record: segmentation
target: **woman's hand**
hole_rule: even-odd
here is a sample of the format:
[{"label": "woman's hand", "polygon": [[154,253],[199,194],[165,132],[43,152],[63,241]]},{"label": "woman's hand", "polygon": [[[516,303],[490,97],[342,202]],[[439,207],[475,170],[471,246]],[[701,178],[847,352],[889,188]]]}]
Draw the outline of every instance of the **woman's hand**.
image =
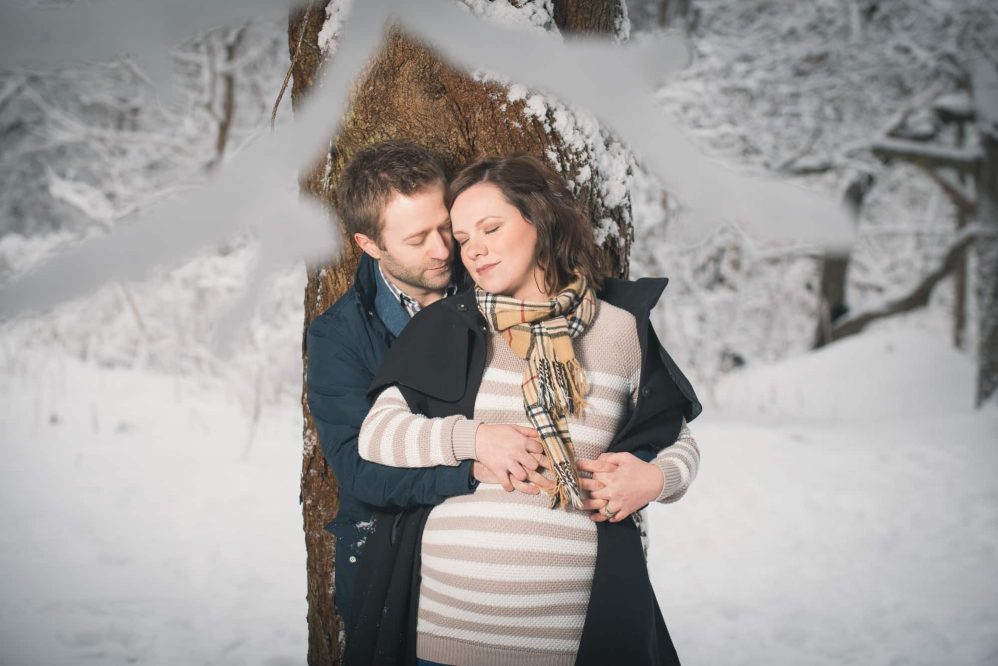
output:
[{"label": "woman's hand", "polygon": [[630,453],[603,453],[595,460],[577,460],[578,470],[592,473],[592,479],[580,478],[580,487],[590,493],[590,499],[584,501],[583,507],[593,512],[590,517],[597,522],[607,521],[619,522],[658,497],[664,486],[665,478],[662,472],[656,465],[644,462]]},{"label": "woman's hand", "polygon": [[497,480],[506,491],[520,489],[526,492],[532,492],[523,488],[528,482],[541,486],[543,481],[548,481],[536,471],[540,465],[534,454],[544,454],[537,430],[515,425],[500,425],[482,424],[477,428],[475,445],[476,457]]},{"label": "woman's hand", "polygon": [[[550,490],[556,487],[555,482],[539,473],[541,469],[549,469],[548,459],[543,453],[539,454],[535,453],[533,455],[537,462],[536,468],[528,473],[528,480],[524,482],[510,478],[513,488],[518,491],[528,494],[538,494],[543,489]],[[472,473],[474,478],[481,483],[494,484],[499,484],[500,480],[482,463],[476,460],[472,463]]]}]

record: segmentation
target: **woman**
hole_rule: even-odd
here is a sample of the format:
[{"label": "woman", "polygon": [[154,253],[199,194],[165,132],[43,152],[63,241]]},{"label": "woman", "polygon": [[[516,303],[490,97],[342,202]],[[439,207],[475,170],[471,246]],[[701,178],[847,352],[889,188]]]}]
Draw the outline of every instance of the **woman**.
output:
[{"label": "woman", "polygon": [[[384,465],[416,467],[480,460],[507,489],[510,477],[527,480],[543,451],[553,487],[548,494],[509,493],[497,484],[481,484],[473,495],[452,498],[431,510],[378,521],[381,538],[367,547],[392,556],[365,555],[397,588],[385,598],[370,584],[360,622],[385,624],[385,613],[408,603],[407,617],[388,620],[376,641],[390,640],[395,631],[405,633],[396,659],[448,664],[679,663],[651,590],[635,524],[626,518],[649,501],[676,501],[695,475],[700,454],[686,426],[702,409],[691,386],[656,339],[647,318],[666,280],[603,280],[590,225],[574,204],[564,182],[538,159],[517,156],[481,159],[462,170],[448,189],[448,205],[462,261],[477,287],[428,308],[415,317],[395,344],[371,390],[380,393],[360,433],[361,456]],[[399,557],[399,544],[406,544],[412,557]],[[368,653],[367,658],[391,660],[387,653]],[[350,640],[363,642],[361,626]],[[577,469],[595,476],[580,479]]]}]

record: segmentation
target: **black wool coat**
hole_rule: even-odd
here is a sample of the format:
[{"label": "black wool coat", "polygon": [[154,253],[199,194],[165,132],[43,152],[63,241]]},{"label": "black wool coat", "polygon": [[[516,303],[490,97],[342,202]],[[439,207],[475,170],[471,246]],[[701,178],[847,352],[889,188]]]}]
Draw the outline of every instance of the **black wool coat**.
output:
[{"label": "black wool coat", "polygon": [[[413,412],[433,417],[461,414],[471,419],[486,363],[487,327],[477,308],[473,290],[468,290],[429,306],[416,315],[390,350],[370,388],[372,398],[390,385],[398,386]],[[616,523],[597,523],[597,556],[590,599],[576,663],[581,665],[630,664],[680,664],[652,588],[635,522],[626,520]],[[368,539],[354,597],[354,618],[347,631],[345,664],[415,664],[421,535],[432,506],[421,506],[405,510],[377,512],[375,533]],[[639,454],[653,448],[653,454],[677,440],[683,418],[690,422],[703,410],[691,385],[658,340],[648,316],[668,282],[667,278],[647,278],[635,281],[609,279],[598,297],[635,315],[642,354],[642,368],[637,405],[607,450]]]}]

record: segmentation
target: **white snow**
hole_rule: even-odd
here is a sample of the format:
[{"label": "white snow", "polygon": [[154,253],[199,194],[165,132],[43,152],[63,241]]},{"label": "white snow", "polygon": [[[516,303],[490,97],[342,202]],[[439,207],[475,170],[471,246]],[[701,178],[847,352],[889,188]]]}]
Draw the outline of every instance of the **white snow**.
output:
[{"label": "white snow", "polygon": [[318,35],[317,42],[323,55],[328,58],[335,53],[336,47],[346,16],[349,12],[353,0],[335,0],[326,5],[325,9],[326,19]]},{"label": "white snow", "polygon": [[973,100],[969,93],[962,90],[939,96],[931,105],[936,110],[943,111],[955,116],[966,118],[970,118],[974,112],[973,105]]},{"label": "white snow", "polygon": [[517,28],[531,30],[542,33],[551,32],[558,33],[558,29],[554,21],[554,10],[552,0],[540,0],[536,2],[525,3],[522,7],[517,6],[508,0],[459,0],[460,5],[466,7],[477,17],[494,24],[509,28]]},{"label": "white snow", "polygon": [[[961,353],[925,332],[911,329],[872,331],[860,336],[851,336],[817,351],[799,355],[768,366],[751,366],[731,372],[720,379],[716,389],[718,400],[729,414],[783,422],[800,419],[828,423],[833,427],[844,422],[863,422],[888,419],[912,419],[935,413],[966,415],[974,410],[975,368]],[[936,363],[924,364],[922,358],[932,358]],[[870,373],[863,370],[872,367],[879,371]]]},{"label": "white snow", "polygon": [[[704,455],[700,475],[681,503],[651,507],[651,570],[661,605],[680,654],[686,664],[977,664],[998,658],[998,580],[991,574],[998,549],[998,487],[991,474],[997,463],[998,410],[972,411],[972,363],[935,337],[896,327],[861,335],[819,351],[724,379],[693,428]],[[251,435],[250,408],[236,396],[249,377],[189,377],[80,362],[53,344],[16,354],[1,336],[0,437],[0,509],[5,577],[0,602],[0,662],[23,664],[303,663],[306,646],[304,548],[298,497],[302,424],[298,388],[290,383],[265,403],[255,435]],[[281,340],[300,334],[300,319],[283,316]]]},{"label": "white snow", "polygon": [[[975,415],[934,410],[915,417],[865,422],[841,421],[837,424],[776,421],[747,423],[710,416],[691,425],[703,452],[701,472],[685,498],[674,505],[650,507],[652,581],[683,664],[804,664],[815,666],[894,664],[989,664],[998,658],[998,580],[993,571],[998,549],[998,487],[991,472],[997,463],[998,412]],[[946,357],[911,359],[941,369]],[[918,394],[925,387],[912,386],[908,394]],[[854,375],[865,369],[849,366]]]},{"label": "white snow", "polygon": [[289,392],[264,409],[254,437],[249,413],[233,395],[236,383],[109,368],[83,363],[53,348],[6,359],[0,386],[3,456],[0,466],[0,518],[4,581],[0,598],[0,663],[15,664],[301,664],[306,650],[305,557],[298,493],[301,458],[301,413],[296,394]]},{"label": "white snow", "polygon": [[658,597],[681,658],[688,664],[985,664],[998,659],[998,579],[993,574],[998,548],[998,486],[992,472],[998,462],[998,409],[974,413],[972,362],[936,339],[911,330],[895,329],[861,335],[817,352],[722,380],[717,394],[723,405],[690,424],[702,450],[702,468],[689,493],[678,504],[650,507],[651,568]]}]

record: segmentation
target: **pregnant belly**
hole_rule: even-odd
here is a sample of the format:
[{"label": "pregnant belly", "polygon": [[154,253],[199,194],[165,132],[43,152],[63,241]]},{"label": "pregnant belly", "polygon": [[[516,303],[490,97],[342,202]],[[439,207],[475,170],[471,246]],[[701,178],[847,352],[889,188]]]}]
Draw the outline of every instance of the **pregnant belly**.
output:
[{"label": "pregnant belly", "polygon": [[574,651],[577,647],[587,608],[596,556],[596,527],[585,512],[551,510],[549,497],[506,492],[499,487],[482,485],[473,495],[451,498],[433,510],[427,522],[422,541],[422,579],[419,609],[419,632],[501,647],[517,645],[526,649]]}]

